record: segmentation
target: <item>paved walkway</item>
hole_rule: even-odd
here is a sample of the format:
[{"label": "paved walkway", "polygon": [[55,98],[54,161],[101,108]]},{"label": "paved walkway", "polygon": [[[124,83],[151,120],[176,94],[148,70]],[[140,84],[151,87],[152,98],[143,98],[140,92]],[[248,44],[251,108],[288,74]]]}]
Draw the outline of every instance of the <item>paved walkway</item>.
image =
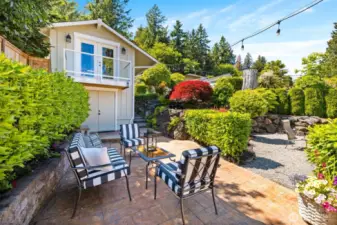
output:
[{"label": "paved walkway", "polygon": [[[76,182],[72,172],[62,179],[61,186],[56,194],[40,212],[31,224],[37,225],[96,224],[145,224],[182,224],[178,199],[173,195],[162,181],[158,181],[158,193],[157,200],[153,200],[153,177],[149,183],[149,189],[145,191],[145,162],[137,156],[132,159],[132,174],[130,178],[130,187],[133,200],[128,202],[125,179],[116,180],[83,192],[77,215],[74,219],[70,219],[77,191],[75,186]],[[225,161],[221,160],[221,166],[218,171],[216,179],[216,192],[219,215],[215,215],[211,196],[209,192],[184,200],[186,224],[195,224],[248,225],[253,224],[259,225],[264,224],[283,225],[294,224],[298,225],[305,224],[300,218],[297,212],[297,202],[295,193],[291,190],[277,184],[252,172]],[[198,147],[196,143],[189,141],[178,141],[165,138],[160,138],[160,145],[179,156],[182,150]]]}]

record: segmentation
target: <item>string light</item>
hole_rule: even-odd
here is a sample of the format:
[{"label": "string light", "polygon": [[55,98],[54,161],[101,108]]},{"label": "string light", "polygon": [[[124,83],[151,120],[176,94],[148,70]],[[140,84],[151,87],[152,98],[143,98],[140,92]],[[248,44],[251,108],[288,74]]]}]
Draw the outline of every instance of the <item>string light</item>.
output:
[{"label": "string light", "polygon": [[243,41],[245,40],[242,40],[241,50],[244,51],[244,46]]},{"label": "string light", "polygon": [[276,33],[278,37],[279,36],[281,32],[280,27],[280,22],[281,24],[280,20],[278,23],[278,28]]},{"label": "string light", "polygon": [[278,25],[277,35],[279,35],[281,31],[279,26],[281,22],[291,18],[311,8],[325,0],[316,0],[312,2],[304,7],[303,7],[299,9],[279,20],[275,22],[260,30],[259,30],[252,34],[232,44],[231,47],[232,47],[242,42],[242,44],[241,49],[243,45],[243,40],[246,40],[253,37],[258,35],[268,30],[273,27],[273,26]]}]

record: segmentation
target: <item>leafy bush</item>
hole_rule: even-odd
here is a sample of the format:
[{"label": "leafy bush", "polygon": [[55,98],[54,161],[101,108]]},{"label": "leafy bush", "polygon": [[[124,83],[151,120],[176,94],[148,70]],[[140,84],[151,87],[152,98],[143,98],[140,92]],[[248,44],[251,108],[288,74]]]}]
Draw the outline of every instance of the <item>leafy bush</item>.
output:
[{"label": "leafy bush", "polygon": [[310,87],[313,88],[324,88],[326,86],[324,81],[319,77],[318,76],[314,76],[304,75],[306,76],[302,76],[296,79],[295,83],[295,87],[299,88],[303,90]]},{"label": "leafy bush", "polygon": [[167,109],[167,106],[157,106],[154,111],[154,113],[148,116],[147,115],[146,122],[147,120],[147,125],[152,128],[157,128],[157,116],[161,114],[161,113]]},{"label": "leafy bush", "polygon": [[48,149],[53,142],[63,139],[65,135],[81,125],[84,120],[88,117],[89,106],[88,101],[88,93],[81,84],[75,82],[63,73],[49,73],[43,70],[35,70],[21,64],[13,62],[0,54],[0,128],[0,165],[0,180],[3,185],[15,167],[23,167],[27,161],[31,160],[39,155],[49,155]]},{"label": "leafy bush", "polygon": [[183,74],[177,73],[173,73],[173,75],[172,73],[170,77],[171,81],[171,87],[173,87],[177,84],[185,80],[185,76]]},{"label": "leafy bush", "polygon": [[262,96],[259,92],[252,90],[248,89],[246,90],[238,91],[231,97],[229,101],[230,103],[230,110],[234,112],[246,113],[250,114],[252,118],[265,115],[268,111],[268,101],[262,97]]},{"label": "leafy bush", "polygon": [[304,105],[305,100],[304,93],[302,89],[294,87],[289,90],[288,94],[290,98],[291,108],[291,114],[296,115],[304,115],[305,111],[305,103]]},{"label": "leafy bush", "polygon": [[238,91],[242,89],[243,82],[243,78],[241,77],[231,77],[226,79],[230,80],[229,81],[233,86],[236,92],[237,91]]},{"label": "leafy bush", "polygon": [[139,83],[135,85],[135,93],[139,95],[140,94],[145,94],[147,92],[148,88],[144,83]]},{"label": "leafy bush", "polygon": [[337,116],[337,89],[332,89],[331,87],[328,92],[326,96],[325,95],[326,105],[326,111],[327,117],[332,118],[336,118]]},{"label": "leafy bush", "polygon": [[213,97],[213,101],[216,106],[219,107],[227,106],[229,98],[233,95],[234,91],[234,87],[233,86],[227,78],[221,78],[217,80],[214,88]]},{"label": "leafy bush", "polygon": [[288,93],[286,89],[284,88],[278,88],[273,90],[277,97],[277,100],[278,104],[274,111],[273,112],[275,113],[288,115],[290,112],[290,102],[288,97]]},{"label": "leafy bush", "polygon": [[213,91],[209,83],[204,81],[196,80],[191,80],[187,81],[184,81],[178,84],[174,87],[172,92],[170,96],[170,100],[185,101],[207,101],[211,99]]},{"label": "leafy bush", "polygon": [[272,90],[263,88],[259,88],[254,90],[256,91],[261,94],[261,95],[268,103],[268,112],[272,112],[278,105],[279,104],[277,100],[277,96],[276,95]]},{"label": "leafy bush", "polygon": [[333,76],[335,77],[326,78],[324,81],[326,85],[332,88],[337,88],[337,76]]},{"label": "leafy bush", "polygon": [[317,174],[322,173],[325,178],[332,181],[332,177],[337,176],[337,119],[331,120],[328,124],[318,125],[312,126],[314,127],[309,127],[309,131],[307,137],[308,142],[308,146],[306,149],[306,153],[309,160],[311,162],[316,166],[316,170]]},{"label": "leafy bush", "polygon": [[140,115],[145,116],[145,114],[148,110],[151,104],[158,99],[158,95],[155,93],[148,93],[146,94],[136,94],[135,97],[135,109],[136,113]]},{"label": "leafy bush", "polygon": [[170,84],[170,76],[171,74],[166,65],[162,64],[158,64],[146,70],[145,70],[143,74],[141,75],[141,79],[143,80],[146,85],[154,87],[157,91],[163,88],[163,86]]},{"label": "leafy bush", "polygon": [[194,73],[200,69],[200,63],[194,60],[192,60],[188,58],[183,58],[183,61],[182,59],[184,66],[184,74],[193,73]]},{"label": "leafy bush", "polygon": [[219,75],[230,74],[233,76],[239,76],[240,72],[238,69],[231,64],[219,64],[221,65],[216,66],[214,70],[215,74]]},{"label": "leafy bush", "polygon": [[162,63],[169,64],[178,64],[181,60],[181,54],[172,47],[160,42],[156,42],[152,48],[148,50],[149,54],[156,58],[156,59]]},{"label": "leafy bush", "polygon": [[324,117],[325,115],[325,104],[323,90],[320,88],[307,88],[304,90],[305,100],[305,114],[311,116],[315,116]]},{"label": "leafy bush", "polygon": [[247,149],[248,140],[251,129],[251,120],[249,114],[244,114],[233,112],[228,112],[224,113],[216,111],[210,110],[187,110],[184,115],[184,119],[186,123],[187,132],[195,139],[208,145],[214,145],[218,146],[221,150],[222,154],[227,157],[230,157],[238,161],[243,151]]},{"label": "leafy bush", "polygon": [[181,120],[180,117],[176,116],[175,116],[173,117],[172,117],[168,125],[167,129],[169,132],[178,125]]},{"label": "leafy bush", "polygon": [[264,73],[259,77],[258,83],[259,81],[259,87],[266,88],[279,88],[283,86],[283,84],[282,80],[279,76],[275,75],[274,75],[273,71],[268,71]]}]

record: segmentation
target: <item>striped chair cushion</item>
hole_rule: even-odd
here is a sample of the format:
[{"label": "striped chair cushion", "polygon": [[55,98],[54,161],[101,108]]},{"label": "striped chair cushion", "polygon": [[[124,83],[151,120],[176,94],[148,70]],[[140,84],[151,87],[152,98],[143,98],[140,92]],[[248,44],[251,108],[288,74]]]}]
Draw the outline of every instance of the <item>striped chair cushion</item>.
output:
[{"label": "striped chair cushion", "polygon": [[131,147],[141,145],[145,144],[144,143],[144,139],[139,138],[136,138],[132,139],[124,139],[123,142],[122,140],[123,146],[127,147]]},{"label": "striped chair cushion", "polygon": [[[80,133],[77,133],[74,135],[68,150],[72,163],[74,167],[84,167],[84,158],[81,152],[80,148],[82,147],[86,147],[83,137],[84,136]],[[85,169],[77,169],[76,172],[79,178],[82,179],[87,177],[88,175],[88,171]]]},{"label": "striped chair cushion", "polygon": [[111,163],[112,161],[111,171],[105,172],[107,171],[97,171],[97,170],[93,172],[88,174],[88,177],[82,179],[83,188],[85,189],[88,188],[100,185],[107,182],[118,179],[126,175],[130,175],[130,168],[128,164],[126,164],[125,160],[118,154],[116,149],[112,148],[108,150],[107,154],[108,153]]},{"label": "striped chair cushion", "polygon": [[[172,163],[163,164],[163,163],[158,167],[157,174],[168,186],[176,195],[181,196],[182,189],[179,181],[176,176],[176,175],[178,168],[178,163],[170,162]],[[209,186],[207,182],[204,181],[193,184],[188,183],[184,185],[183,192],[183,196],[189,195],[208,188]]]},{"label": "striped chair cushion", "polygon": [[103,147],[101,140],[98,134],[96,133],[92,134],[89,135],[89,136],[92,146],[96,148],[100,148]]},{"label": "striped chair cushion", "polygon": [[124,125],[120,125],[120,131],[121,139],[130,139],[139,138],[140,134],[140,132],[138,124],[122,124]]}]

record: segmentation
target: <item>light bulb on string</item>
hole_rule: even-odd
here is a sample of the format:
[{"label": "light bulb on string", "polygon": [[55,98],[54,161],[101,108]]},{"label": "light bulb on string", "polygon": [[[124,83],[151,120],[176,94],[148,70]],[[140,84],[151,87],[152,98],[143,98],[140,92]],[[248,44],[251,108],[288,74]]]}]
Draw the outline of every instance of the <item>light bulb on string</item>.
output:
[{"label": "light bulb on string", "polygon": [[244,46],[243,41],[245,40],[242,40],[241,50],[244,51]]},{"label": "light bulb on string", "polygon": [[276,31],[277,36],[279,36],[281,32],[280,27],[280,21],[278,21],[278,26],[277,33]]}]

